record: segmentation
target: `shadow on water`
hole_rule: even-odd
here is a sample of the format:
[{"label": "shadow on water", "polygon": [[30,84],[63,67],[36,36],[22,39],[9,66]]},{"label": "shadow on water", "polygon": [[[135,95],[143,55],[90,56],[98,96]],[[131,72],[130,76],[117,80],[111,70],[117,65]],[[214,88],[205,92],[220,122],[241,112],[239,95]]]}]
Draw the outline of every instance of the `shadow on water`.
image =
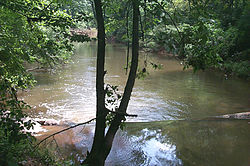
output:
[{"label": "shadow on water", "polygon": [[[140,165],[159,166],[176,166],[180,165],[205,166],[218,165],[236,166],[248,166],[250,162],[250,126],[246,120],[215,120],[205,121],[170,121],[148,122],[136,122],[126,123],[126,126],[124,130],[118,132],[115,138],[111,152],[106,161],[106,166],[136,166]],[[63,152],[66,156],[72,156],[79,161],[83,160],[88,149],[90,150],[93,134],[93,125],[88,125],[83,128],[81,127],[66,132],[56,136],[56,139]]]},{"label": "shadow on water", "polygon": [[[163,64],[163,69],[156,71],[149,68],[150,75],[143,80],[137,80],[132,94],[128,109],[128,113],[133,114],[138,114],[138,118],[129,119],[124,131],[119,131],[115,139],[113,148],[107,160],[106,165],[110,166],[117,165],[147,165],[152,166],[157,165],[195,165],[200,166],[227,165],[247,166],[250,162],[250,124],[245,121],[227,121],[223,120],[209,121],[180,121],[180,119],[202,119],[207,117],[228,114],[232,114],[238,112],[249,112],[250,104],[250,86],[249,82],[234,78],[225,80],[222,73],[211,71],[193,73],[191,69],[183,71],[183,66],[181,66],[179,61],[166,57],[152,54],[147,56],[147,61]],[[48,73],[34,73],[38,81],[37,86],[31,89],[28,93],[24,92],[19,96],[34,108],[29,114],[34,117],[53,119],[78,123],[86,121],[95,117],[96,96],[95,91],[96,61],[96,45],[90,44],[78,44],[72,62],[63,68],[52,74]],[[66,156],[72,156],[79,161],[84,159],[86,153],[91,147],[93,135],[93,125],[89,125],[84,128],[81,127],[70,130],[55,137],[58,144],[64,152]],[[119,91],[123,89],[125,84],[126,78],[124,67],[126,63],[126,48],[122,46],[117,46],[107,45],[106,49],[107,53],[105,68],[108,71],[104,81],[112,85],[119,85]],[[59,130],[64,127],[54,126],[48,128],[48,132],[43,134],[40,138]],[[145,56],[141,54],[141,63],[145,61]]]}]

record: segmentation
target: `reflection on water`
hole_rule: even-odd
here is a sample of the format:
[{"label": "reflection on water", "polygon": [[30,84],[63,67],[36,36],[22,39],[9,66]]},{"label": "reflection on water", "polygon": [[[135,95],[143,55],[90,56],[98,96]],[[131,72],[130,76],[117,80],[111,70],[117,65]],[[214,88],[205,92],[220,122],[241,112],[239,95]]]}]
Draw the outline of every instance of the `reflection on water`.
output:
[{"label": "reflection on water", "polygon": [[[143,123],[139,122],[127,123],[124,131],[119,131],[115,138],[111,152],[106,161],[106,166],[136,166],[140,165],[151,166],[177,166],[181,165],[204,166],[218,165],[235,166],[248,166],[250,162],[250,133],[249,131],[250,127],[247,121],[241,121],[237,120],[233,121],[223,121],[220,120],[216,121],[175,121],[145,122]],[[79,127],[56,136],[56,139],[58,143],[62,148],[67,156],[73,155],[79,161],[83,160],[87,151],[90,147],[93,136],[93,126],[89,125],[83,128]]]},{"label": "reflection on water", "polygon": [[[244,121],[174,121],[184,119],[202,119],[206,117],[241,112],[249,111],[250,105],[250,86],[249,82],[236,79],[225,80],[223,76],[219,73],[209,72],[200,72],[195,74],[190,70],[183,71],[179,62],[171,58],[155,55],[148,55],[147,60],[156,62],[163,64],[163,69],[158,71],[153,71],[153,69],[147,69],[151,73],[143,80],[137,80],[133,92],[128,109],[128,112],[132,114],[138,114],[138,118],[129,119],[127,120],[134,123],[128,123],[124,131],[119,131],[114,141],[114,145],[107,159],[106,164],[111,166],[126,165],[130,166],[145,165],[174,165],[172,166],[185,165],[210,166],[213,165],[232,165],[247,166],[250,162],[250,141],[249,124]],[[32,89],[27,93],[23,92],[20,96],[34,108],[31,113],[34,117],[50,118],[60,120],[64,120],[77,123],[86,121],[95,116],[95,95],[96,45],[87,45],[79,44],[72,62],[60,70],[53,74],[47,73],[34,73],[38,82],[37,86]],[[58,145],[65,151],[67,156],[73,156],[80,160],[84,159],[86,153],[92,144],[93,132],[93,126],[86,126],[73,129],[61,134],[56,137]],[[105,78],[107,83],[114,85],[119,85],[119,89],[122,90],[126,80],[125,70],[124,70],[126,55],[125,48],[121,46],[114,46],[108,45],[107,50],[106,69],[108,73]],[[43,137],[54,131],[59,131],[63,126],[49,128],[49,132],[42,136]],[[143,61],[145,56],[141,56]]]},{"label": "reflection on water", "polygon": [[[191,69],[183,71],[179,62],[172,58],[156,55],[148,55],[146,60],[162,64],[164,69],[154,72],[152,68],[147,70],[151,73],[143,80],[137,80],[128,109],[128,113],[138,114],[139,118],[127,119],[130,121],[151,121],[202,118],[209,116],[213,116],[232,113],[249,111],[250,103],[250,86],[249,82],[236,79],[232,79],[226,80],[220,73],[210,72],[205,72],[193,73]],[[78,44],[72,63],[53,74],[47,73],[34,73],[39,84],[27,93],[21,94],[26,102],[35,107],[33,112],[33,116],[38,117],[52,118],[77,122],[81,122],[89,119],[95,117],[95,82],[96,60],[96,45],[86,44]],[[126,63],[126,49],[121,46],[117,46],[107,45],[106,69],[108,73],[105,78],[107,83],[114,85],[118,85],[121,90],[123,89],[126,79],[124,67]],[[145,56],[141,54],[141,61],[145,60]]]},{"label": "reflection on water", "polygon": [[[187,122],[189,121],[169,122],[163,122],[147,123],[141,124],[137,123],[136,128],[129,125],[127,129],[129,135],[137,135],[138,138],[142,134],[145,138],[142,139],[142,147],[148,144],[148,141],[155,140],[159,142],[150,147],[150,151],[155,148],[161,154],[166,156],[162,159],[159,157],[155,157],[156,161],[162,164],[155,164],[158,165],[209,165],[238,165],[247,166],[250,162],[250,135],[249,131],[250,127],[246,121],[199,121]],[[167,145],[175,150],[170,150],[166,151],[162,150],[156,146],[158,144],[163,145]],[[144,128],[147,128],[151,135],[144,135]],[[169,161],[168,156],[171,156]]]}]

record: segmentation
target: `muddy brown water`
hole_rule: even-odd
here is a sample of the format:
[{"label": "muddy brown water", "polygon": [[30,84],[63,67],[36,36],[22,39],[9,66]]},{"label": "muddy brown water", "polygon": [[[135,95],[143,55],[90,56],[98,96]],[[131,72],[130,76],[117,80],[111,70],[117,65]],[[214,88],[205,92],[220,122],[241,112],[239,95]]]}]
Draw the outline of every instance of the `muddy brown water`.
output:
[{"label": "muddy brown water", "polygon": [[[140,68],[143,68],[143,61],[158,63],[163,65],[163,69],[155,71],[151,68],[148,68],[149,75],[143,80],[137,80],[128,109],[128,112],[132,114],[138,114],[138,118],[128,118],[128,123],[123,131],[119,131],[116,138],[111,152],[107,160],[106,165],[239,165],[246,166],[250,164],[250,125],[248,121],[234,120],[190,121],[194,119],[202,119],[211,116],[216,116],[249,111],[250,105],[250,86],[249,82],[235,78],[224,79],[223,73],[211,71],[193,73],[192,69],[183,71],[179,61],[173,58],[160,55],[146,54],[141,54],[141,64]],[[95,92],[96,48],[96,44],[77,44],[73,61],[61,69],[52,73],[38,72],[34,74],[38,82],[36,86],[27,92],[22,93],[22,98],[34,108],[30,115],[34,117],[46,118],[77,123],[86,121],[95,116]],[[84,127],[80,127],[57,136],[58,143],[64,150],[70,152],[66,154],[77,156],[78,160],[82,160],[87,150],[91,146],[93,134],[93,124]],[[105,79],[107,83],[120,86],[118,88],[122,91],[127,77],[124,69],[126,62],[126,51],[125,47],[118,45],[108,45],[106,51],[107,55],[105,67],[107,71]],[[63,127],[49,127],[49,132],[45,133],[42,137],[62,128]]]}]

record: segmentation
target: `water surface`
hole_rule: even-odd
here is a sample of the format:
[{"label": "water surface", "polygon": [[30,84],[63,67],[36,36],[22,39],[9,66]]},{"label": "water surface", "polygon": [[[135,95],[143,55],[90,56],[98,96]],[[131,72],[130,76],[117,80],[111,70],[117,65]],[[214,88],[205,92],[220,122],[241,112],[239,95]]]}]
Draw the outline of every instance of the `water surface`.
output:
[{"label": "water surface", "polygon": [[[119,131],[115,138],[112,150],[106,161],[106,165],[148,165],[152,166],[157,165],[195,165],[199,166],[224,165],[231,165],[248,166],[250,162],[250,125],[248,121],[214,120],[207,121],[202,119],[207,117],[249,111],[250,105],[250,86],[249,82],[235,78],[224,79],[223,73],[211,71],[193,73],[191,69],[183,71],[183,67],[180,62],[173,58],[160,55],[148,54],[149,55],[141,54],[140,64],[143,69],[143,61],[158,63],[163,65],[163,69],[155,71],[151,68],[146,69],[151,73],[143,80],[137,80],[133,92],[128,108],[128,112],[132,114],[138,114],[138,118],[128,118],[128,123],[124,131]],[[78,44],[75,55],[71,63],[58,70],[54,73],[48,73],[38,72],[34,74],[38,82],[36,86],[27,92],[22,94],[22,98],[33,107],[32,112],[29,114],[34,117],[49,118],[77,123],[86,121],[95,116],[95,105],[96,45],[92,44]],[[83,160],[87,151],[90,150],[93,136],[93,125],[73,129],[56,136],[57,142],[64,151],[69,156],[73,155],[79,161]],[[127,75],[124,69],[126,62],[126,51],[125,47],[117,45],[116,46],[108,45],[107,50],[106,66],[107,74],[105,78],[106,83],[114,85],[118,85],[121,92],[124,87]],[[61,125],[50,129],[44,136],[63,128]]]},{"label": "water surface", "polygon": [[[125,129],[122,131],[118,131],[114,140],[112,149],[106,161],[106,166],[179,166],[183,165],[200,166],[249,166],[250,160],[250,126],[247,121],[241,120],[235,120],[233,121],[225,120],[209,121],[169,121],[147,122],[136,122],[127,123]],[[86,156],[87,150],[90,150],[94,133],[94,125],[87,125],[87,126],[75,128],[64,133],[62,133],[56,136],[57,143],[60,147],[59,155],[72,156],[78,163],[84,160]],[[44,136],[48,135],[63,128],[59,127],[49,127],[53,129]]]},{"label": "water surface", "polygon": [[[129,119],[129,121],[139,121],[137,122],[168,120],[184,119],[203,118],[209,116],[216,116],[230,113],[245,112],[249,111],[250,105],[250,83],[239,79],[225,79],[222,73],[217,73],[212,71],[193,73],[192,69],[183,71],[183,67],[178,60],[164,56],[140,54],[142,63],[146,58],[147,61],[162,64],[163,69],[155,71],[149,67],[148,70],[150,74],[143,80],[137,80],[133,92],[128,109],[128,113],[138,114],[138,118]],[[79,44],[72,62],[60,70],[53,74],[47,73],[34,73],[38,82],[36,86],[27,93],[23,95],[24,100],[36,108],[32,113],[36,118],[37,116],[77,122],[81,122],[89,119],[95,116],[95,88],[96,54],[96,45],[90,44]],[[119,86],[120,91],[123,89],[127,76],[124,69],[126,62],[126,51],[125,47],[108,45],[106,49],[107,55],[105,68],[107,72],[105,79],[107,83]],[[140,68],[145,67],[141,64]]]}]

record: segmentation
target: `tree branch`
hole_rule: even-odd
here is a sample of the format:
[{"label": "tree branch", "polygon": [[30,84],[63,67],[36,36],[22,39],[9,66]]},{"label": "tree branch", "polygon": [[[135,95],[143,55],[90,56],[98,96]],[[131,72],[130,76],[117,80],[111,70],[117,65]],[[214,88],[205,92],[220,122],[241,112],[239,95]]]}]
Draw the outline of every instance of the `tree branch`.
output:
[{"label": "tree branch", "polygon": [[41,143],[50,138],[55,136],[56,135],[68,130],[72,129],[79,126],[87,124],[97,119],[98,118],[94,118],[90,120],[82,123],[77,124],[73,126],[71,126],[67,128],[54,133],[48,136],[43,139],[37,144],[34,146],[34,149],[36,149]]},{"label": "tree branch", "polygon": [[[87,124],[101,117],[102,116],[94,118],[93,118],[88,121],[74,125],[59,131],[52,134],[48,136],[43,139],[37,144],[36,144],[34,148],[36,148],[43,142],[48,139],[52,137],[55,139],[54,136],[61,133],[66,131],[77,127],[83,125]],[[115,114],[123,116],[136,117],[139,115],[131,114],[124,113],[112,111],[106,108],[105,111]]]},{"label": "tree branch", "polygon": [[156,0],[153,1],[156,2],[162,10],[162,11],[168,15],[171,21],[175,27],[178,33],[180,38],[182,39],[182,37],[178,27],[170,14],[165,10],[164,6],[163,6]]}]

